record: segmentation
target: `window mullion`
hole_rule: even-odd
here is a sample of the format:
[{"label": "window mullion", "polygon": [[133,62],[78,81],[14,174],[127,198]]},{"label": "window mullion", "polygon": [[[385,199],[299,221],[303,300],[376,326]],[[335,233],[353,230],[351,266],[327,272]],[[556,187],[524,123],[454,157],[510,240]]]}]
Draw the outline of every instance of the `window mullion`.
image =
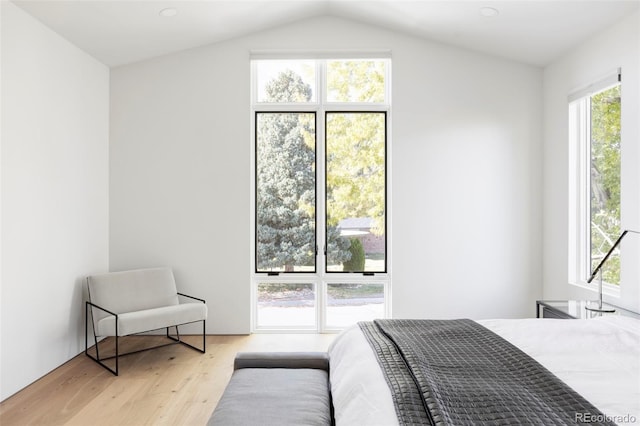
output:
[{"label": "window mullion", "polygon": [[326,111],[320,106],[317,117],[318,122],[317,127],[318,147],[316,157],[317,178],[316,185],[317,196],[316,201],[317,219],[316,236],[318,243],[318,254],[317,258],[318,266],[317,271],[319,279],[323,279],[326,274],[326,175],[326,140],[325,117]]},{"label": "window mullion", "polygon": [[585,135],[584,138],[584,155],[583,159],[584,169],[584,186],[583,217],[584,225],[583,229],[584,235],[583,251],[584,265],[582,269],[584,276],[584,282],[591,275],[591,255],[592,251],[591,230],[591,183],[591,101],[590,97],[587,97],[583,103],[584,116],[584,123],[583,127]]},{"label": "window mullion", "polygon": [[[326,171],[326,134],[325,117],[326,111],[324,107],[326,99],[326,60],[318,60],[316,72],[318,81],[318,97],[320,104],[318,108],[317,119],[317,140],[316,167],[318,172],[316,181],[317,191],[316,205],[317,211],[317,226],[316,230],[318,245],[318,254],[317,258],[318,266],[317,272],[320,283],[326,274]],[[325,310],[325,306],[321,306],[321,310]]]}]

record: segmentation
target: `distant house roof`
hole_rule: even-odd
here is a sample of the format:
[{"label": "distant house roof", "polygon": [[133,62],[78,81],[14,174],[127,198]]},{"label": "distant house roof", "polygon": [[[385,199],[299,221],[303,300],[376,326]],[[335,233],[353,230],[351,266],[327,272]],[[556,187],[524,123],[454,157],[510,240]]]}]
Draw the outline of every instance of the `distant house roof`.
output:
[{"label": "distant house roof", "polygon": [[354,229],[370,229],[373,223],[373,219],[368,217],[362,217],[360,218],[349,218],[341,220],[338,225],[338,228],[343,230]]}]

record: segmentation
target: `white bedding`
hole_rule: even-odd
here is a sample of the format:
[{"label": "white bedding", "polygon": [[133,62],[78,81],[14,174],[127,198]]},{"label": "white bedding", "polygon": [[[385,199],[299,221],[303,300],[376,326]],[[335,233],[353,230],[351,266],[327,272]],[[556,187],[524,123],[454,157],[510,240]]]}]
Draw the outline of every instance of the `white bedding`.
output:
[{"label": "white bedding", "polygon": [[[618,316],[605,316],[600,318],[580,320],[530,319],[482,320],[477,322],[501,336],[535,359],[579,393],[618,424],[640,424],[640,320]],[[331,390],[335,411],[336,425],[353,425],[389,426],[398,425],[391,394],[373,351],[357,325],[346,330],[334,340],[329,349]]]}]

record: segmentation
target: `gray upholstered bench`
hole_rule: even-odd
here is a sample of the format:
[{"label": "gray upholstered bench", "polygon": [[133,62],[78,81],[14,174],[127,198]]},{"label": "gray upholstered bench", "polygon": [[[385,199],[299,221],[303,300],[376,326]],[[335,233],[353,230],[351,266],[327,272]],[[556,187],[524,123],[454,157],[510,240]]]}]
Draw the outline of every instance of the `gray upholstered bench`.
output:
[{"label": "gray upholstered bench", "polygon": [[311,426],[316,425],[328,426],[332,424],[332,412],[328,372],[329,368],[328,354],[323,352],[256,352],[252,353],[239,353],[234,362],[234,373],[207,425],[223,426],[284,425],[298,426],[303,425]]}]

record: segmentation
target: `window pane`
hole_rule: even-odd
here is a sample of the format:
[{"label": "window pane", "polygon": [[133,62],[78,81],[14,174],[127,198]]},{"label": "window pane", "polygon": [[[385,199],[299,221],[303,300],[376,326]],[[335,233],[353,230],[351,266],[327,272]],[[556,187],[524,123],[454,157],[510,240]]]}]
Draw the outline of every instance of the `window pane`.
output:
[{"label": "window pane", "polygon": [[[620,85],[591,96],[591,181],[590,185],[591,261],[592,271],[612,246],[620,234],[620,132],[620,114],[621,110]],[[619,253],[614,253],[603,269],[603,280],[609,283],[618,285],[620,281],[620,262]]]},{"label": "window pane", "polygon": [[359,321],[369,321],[379,318],[384,318],[384,284],[327,284],[327,327],[332,328],[343,328],[354,324]]},{"label": "window pane", "polygon": [[386,61],[382,60],[332,60],[327,62],[327,102],[350,102],[381,103],[385,103],[385,87]]},{"label": "window pane", "polygon": [[304,103],[316,101],[315,74],[315,61],[291,60],[262,60],[256,62],[256,68],[257,76],[256,80],[257,88],[257,102],[284,103]]},{"label": "window pane", "polygon": [[257,294],[258,305],[257,314],[257,325],[259,328],[272,327],[314,327],[316,318],[315,305],[315,296],[314,285],[310,283],[291,284],[277,283],[258,283]]},{"label": "window pane", "polygon": [[256,113],[256,272],[278,271],[287,272],[299,271],[314,272],[316,255],[315,220],[315,113]]},{"label": "window pane", "polygon": [[326,180],[327,272],[386,272],[386,222],[385,218],[386,192],[385,154],[386,146],[386,113],[334,112],[326,114]]}]

